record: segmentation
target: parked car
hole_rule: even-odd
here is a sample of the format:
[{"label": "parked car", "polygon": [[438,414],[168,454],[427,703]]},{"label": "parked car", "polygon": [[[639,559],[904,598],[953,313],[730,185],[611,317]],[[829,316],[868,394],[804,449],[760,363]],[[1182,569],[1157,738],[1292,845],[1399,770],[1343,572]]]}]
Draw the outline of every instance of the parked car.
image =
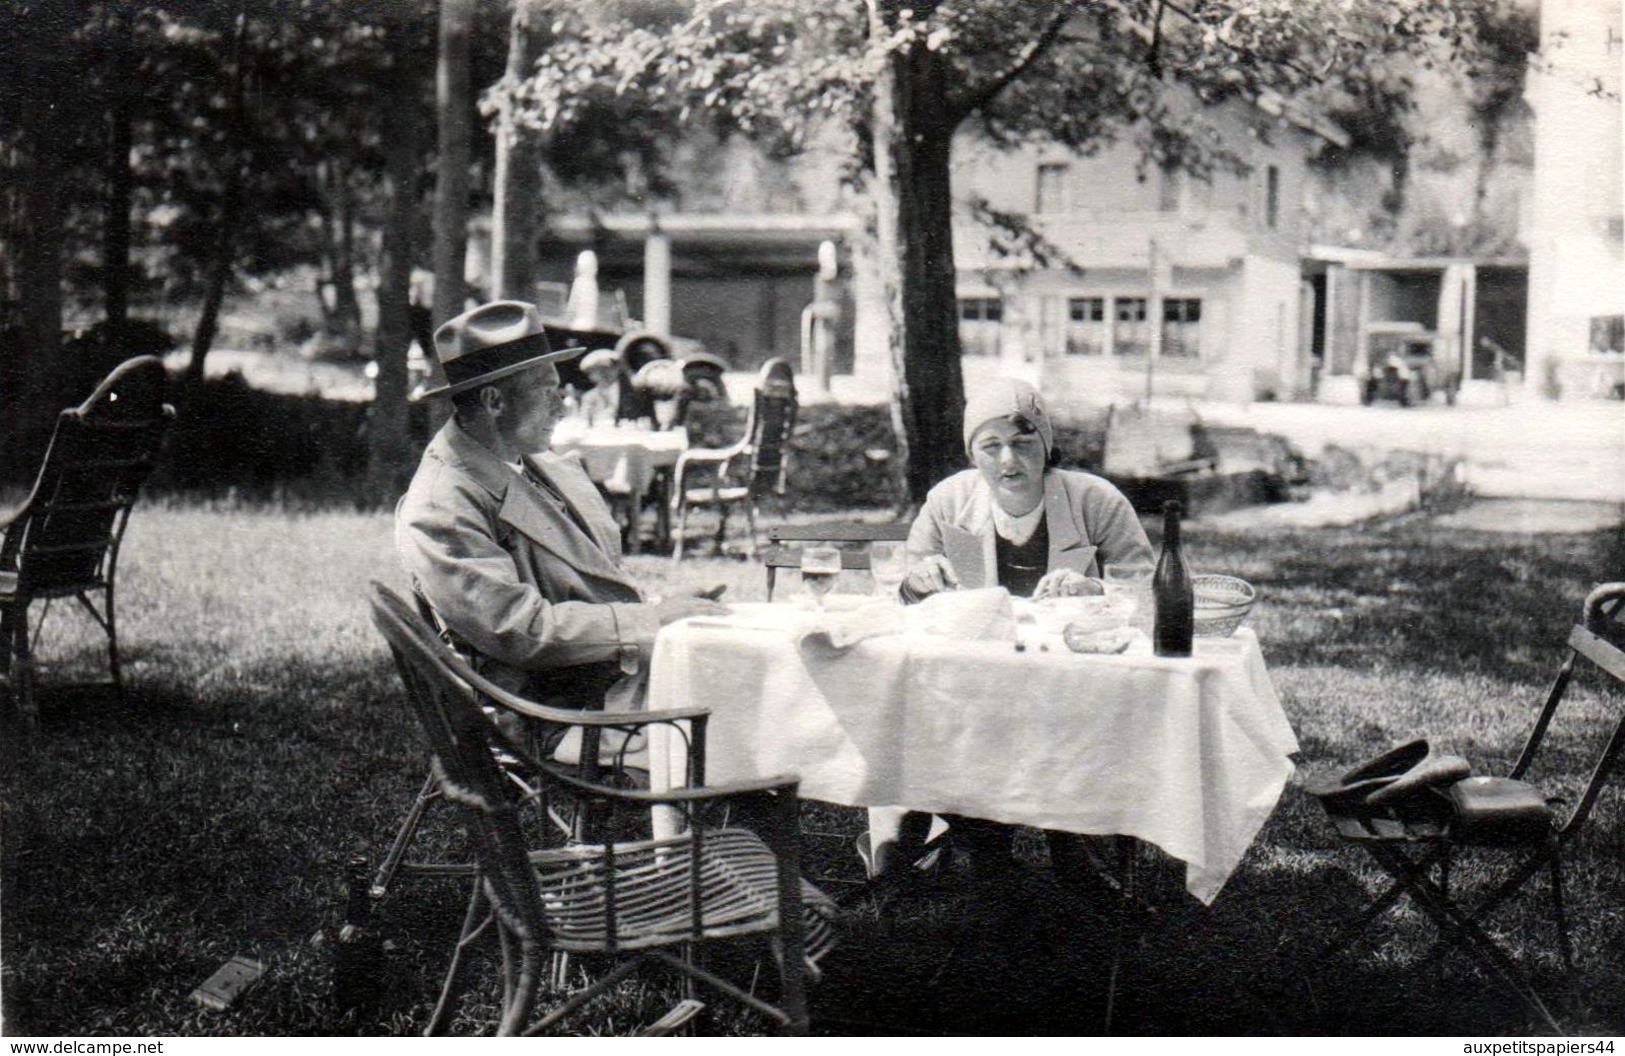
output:
[{"label": "parked car", "polygon": [[1369,331],[1369,372],[1363,380],[1362,401],[1366,406],[1382,400],[1397,402],[1403,407],[1427,403],[1434,393],[1443,391],[1447,404],[1454,406],[1460,383],[1459,370],[1436,355],[1437,335],[1412,324],[1394,324],[1391,329],[1373,329]]}]

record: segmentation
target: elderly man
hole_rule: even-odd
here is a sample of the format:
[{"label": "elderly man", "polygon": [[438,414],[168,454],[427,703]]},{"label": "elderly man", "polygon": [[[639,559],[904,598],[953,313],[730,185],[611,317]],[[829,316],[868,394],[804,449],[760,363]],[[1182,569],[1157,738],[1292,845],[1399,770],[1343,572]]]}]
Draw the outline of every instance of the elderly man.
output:
[{"label": "elderly man", "polygon": [[552,431],[563,410],[556,362],[580,351],[550,349],[537,308],[523,302],[495,301],[442,324],[433,337],[447,383],[420,395],[449,397],[455,414],[431,441],[396,515],[396,546],[414,587],[493,681],[555,706],[625,710],[639,706],[653,639],[660,626],[691,615],[726,612],[725,607],[701,598],[647,599],[623,568],[618,528],[593,484],[575,461],[549,454]]}]

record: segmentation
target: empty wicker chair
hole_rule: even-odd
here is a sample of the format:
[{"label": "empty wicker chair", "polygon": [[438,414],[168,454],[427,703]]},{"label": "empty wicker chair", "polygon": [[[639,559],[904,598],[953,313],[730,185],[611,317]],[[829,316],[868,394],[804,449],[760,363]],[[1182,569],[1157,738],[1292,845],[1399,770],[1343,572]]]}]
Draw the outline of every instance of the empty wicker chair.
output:
[{"label": "empty wicker chair", "polygon": [[[116,626],[115,574],[122,537],[137,494],[153,468],[174,410],[163,402],[166,373],[159,359],[146,355],[126,361],[113,371],[81,405],[61,412],[36,481],[24,506],[5,527],[0,550],[0,672],[9,676],[14,707],[26,727],[38,721],[34,695],[36,636],[45,624],[53,598],[74,598],[92,616],[107,636],[111,683],[122,694],[122,676]],[[37,626],[30,628],[29,609],[37,601],[45,602]],[[100,607],[91,599],[100,594]]]},{"label": "empty wicker chair", "polygon": [[672,557],[680,561],[685,547],[685,532],[689,511],[696,506],[716,507],[719,517],[715,543],[719,553],[724,543],[728,510],[735,505],[744,506],[749,532],[747,551],[753,560],[756,553],[756,517],[763,497],[784,495],[788,477],[788,443],[797,415],[797,397],[792,368],[782,357],[768,360],[760,370],[744,434],[736,444],[722,449],[691,449],[683,453],[674,467],[670,504],[676,523]]}]

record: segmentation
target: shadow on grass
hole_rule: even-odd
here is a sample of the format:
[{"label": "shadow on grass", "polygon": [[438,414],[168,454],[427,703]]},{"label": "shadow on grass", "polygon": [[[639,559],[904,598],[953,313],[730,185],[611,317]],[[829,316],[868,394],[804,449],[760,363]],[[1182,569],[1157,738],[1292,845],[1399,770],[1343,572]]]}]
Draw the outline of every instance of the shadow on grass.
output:
[{"label": "shadow on grass", "polygon": [[1470,675],[1533,684],[1549,678],[1568,627],[1577,620],[1581,600],[1596,582],[1625,575],[1613,532],[1544,539],[1442,532],[1424,523],[1249,537],[1194,531],[1197,567],[1240,574],[1254,584],[1260,597],[1254,616],[1273,666],[1337,666],[1406,670],[1429,676]]}]

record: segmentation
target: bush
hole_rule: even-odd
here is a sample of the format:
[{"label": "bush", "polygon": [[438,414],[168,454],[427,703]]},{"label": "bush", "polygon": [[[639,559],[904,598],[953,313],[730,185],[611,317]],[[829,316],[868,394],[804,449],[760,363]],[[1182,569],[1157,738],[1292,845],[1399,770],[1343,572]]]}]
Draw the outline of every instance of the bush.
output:
[{"label": "bush", "polygon": [[[353,505],[361,500],[368,461],[367,423],[372,406],[309,395],[275,394],[252,388],[239,374],[206,381],[201,390],[184,404],[166,442],[165,456],[149,485],[150,492],[210,497],[233,496],[251,501],[288,501],[303,505]],[[413,435],[426,441],[428,429],[427,409],[420,404],[409,407]]]}]

